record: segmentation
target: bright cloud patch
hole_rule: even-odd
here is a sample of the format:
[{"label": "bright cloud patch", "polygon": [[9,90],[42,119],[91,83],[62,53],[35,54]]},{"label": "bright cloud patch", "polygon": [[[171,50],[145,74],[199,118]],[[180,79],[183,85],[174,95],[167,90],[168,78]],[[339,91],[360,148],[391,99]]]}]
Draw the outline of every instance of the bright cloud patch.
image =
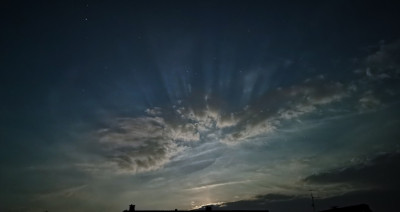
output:
[{"label": "bright cloud patch", "polygon": [[135,117],[117,118],[111,121],[110,127],[99,130],[97,134],[99,143],[103,148],[105,156],[122,171],[135,173],[159,169],[195,142],[219,142],[229,145],[236,145],[272,133],[280,126],[283,120],[293,119],[315,111],[318,107],[341,99],[347,95],[347,90],[341,83],[327,83],[321,78],[308,80],[302,84],[286,88],[281,88],[268,92],[263,96],[239,111],[233,112],[226,112],[222,106],[221,100],[207,95],[199,105],[191,105],[189,101],[180,101],[173,106],[161,108],[157,107],[145,109],[146,115]]},{"label": "bright cloud patch", "polygon": [[[366,58],[361,64],[361,69],[365,69],[365,75],[352,82],[337,82],[327,80],[325,76],[321,75],[314,78],[309,78],[298,84],[268,90],[258,97],[245,102],[231,102],[223,97],[214,95],[212,91],[194,93],[183,100],[179,100],[169,105],[149,108],[145,110],[143,115],[138,117],[128,117],[116,118],[110,121],[109,127],[99,130],[96,139],[103,150],[102,154],[122,172],[135,173],[160,169],[187,148],[194,148],[199,144],[207,142],[218,142],[230,146],[252,141],[272,133],[292,120],[297,120],[303,116],[322,110],[329,104],[340,101],[348,97],[357,101],[353,110],[362,112],[377,108],[396,96],[397,84],[392,83],[390,89],[383,90],[380,81],[385,80],[393,80],[398,78],[399,67],[397,61],[398,43],[382,46],[378,52]],[[233,111],[227,109],[227,105],[246,105],[241,109]],[[242,84],[248,85],[256,76],[245,77]],[[245,91],[252,88],[244,87]],[[383,75],[388,77],[378,77]]]}]

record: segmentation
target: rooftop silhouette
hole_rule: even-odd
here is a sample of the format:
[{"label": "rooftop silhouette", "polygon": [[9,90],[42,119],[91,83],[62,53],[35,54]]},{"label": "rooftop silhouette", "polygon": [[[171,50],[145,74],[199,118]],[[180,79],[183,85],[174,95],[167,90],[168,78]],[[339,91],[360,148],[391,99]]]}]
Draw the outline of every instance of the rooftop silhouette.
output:
[{"label": "rooftop silhouette", "polygon": [[[343,207],[334,207],[330,209],[326,210],[318,211],[321,212],[373,212],[367,204],[358,204],[360,205],[355,205]],[[180,210],[176,209],[172,210],[137,210],[135,209],[135,205],[131,204],[130,203],[128,211],[127,209],[122,212],[128,212],[147,211],[213,211],[213,210],[212,206],[206,206],[202,208],[198,209],[190,210]],[[238,210],[225,210],[218,208],[218,209],[214,211],[228,211],[247,212],[269,212],[269,210],[242,210],[244,209]]]},{"label": "rooftop silhouette", "polygon": [[[176,209],[172,210],[137,210],[135,209],[135,205],[131,204],[129,206],[129,210],[123,210],[123,212],[127,212],[148,211],[213,211],[212,206],[206,206],[202,208],[198,209],[190,210],[180,210]],[[230,211],[247,212],[269,212],[269,210],[224,210],[219,209],[215,211]]]}]

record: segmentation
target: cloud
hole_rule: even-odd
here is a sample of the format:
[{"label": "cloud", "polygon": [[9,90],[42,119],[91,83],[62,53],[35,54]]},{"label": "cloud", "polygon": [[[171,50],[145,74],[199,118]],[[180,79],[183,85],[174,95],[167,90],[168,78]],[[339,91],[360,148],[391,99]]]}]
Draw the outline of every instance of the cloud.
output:
[{"label": "cloud", "polygon": [[340,83],[328,82],[322,77],[318,77],[293,86],[271,90],[249,104],[242,110],[229,112],[223,107],[226,103],[211,94],[194,96],[193,99],[181,100],[170,106],[147,108],[143,116],[135,117],[124,117],[111,119],[105,128],[98,130],[95,136],[96,141],[101,150],[100,154],[107,158],[109,166],[116,165],[120,172],[136,173],[156,170],[163,167],[180,154],[184,154],[184,149],[198,145],[191,143],[218,142],[228,145],[236,145],[244,142],[248,142],[275,132],[277,128],[282,127],[282,121],[296,119],[306,114],[310,114],[324,105],[339,101],[348,95],[348,90]]},{"label": "cloud", "polygon": [[354,72],[359,75],[359,78],[353,82],[353,93],[357,95],[358,100],[358,104],[355,105],[360,112],[366,112],[375,110],[394,102],[397,102],[400,86],[399,82],[400,76],[400,40],[387,44],[383,42],[379,45],[379,49],[362,59],[360,63],[360,68]]},{"label": "cloud", "polygon": [[160,115],[161,115],[162,111],[161,113],[161,108],[157,107],[153,107],[155,108],[149,108],[144,111],[149,115],[155,116]]},{"label": "cloud", "polygon": [[393,78],[400,79],[400,40],[399,40],[392,43],[386,44],[385,43],[381,44],[379,50],[372,54],[366,57],[363,66],[365,70],[366,77],[372,80],[384,80]]},{"label": "cloud", "polygon": [[382,102],[374,95],[372,91],[368,91],[363,94],[363,95],[359,100],[360,107],[360,111],[367,111],[379,108],[381,105],[382,107]]},{"label": "cloud", "polygon": [[216,104],[211,101],[214,97],[208,94],[205,99],[204,107],[191,108],[182,106],[176,109],[177,113],[180,114],[183,119],[195,122],[200,132],[205,132],[209,134],[217,135],[219,141],[229,145],[233,145],[248,141],[257,137],[266,135],[275,131],[280,125],[283,120],[294,119],[317,110],[319,106],[325,105],[342,99],[348,96],[348,91],[342,83],[326,82],[324,78],[319,77],[308,80],[301,84],[269,91],[259,98],[253,101],[240,111],[226,113],[221,106],[218,100]]},{"label": "cloud", "polygon": [[[398,180],[400,176],[398,169],[398,165],[400,162],[400,152],[393,152],[391,153],[381,153],[369,158],[360,159],[358,164],[326,171],[306,177],[303,181],[305,182],[304,186],[316,188],[314,194],[317,198],[315,201],[317,210],[328,209],[335,205],[340,207],[361,204],[368,204],[373,211],[388,211],[392,210],[392,206],[397,204],[399,193],[400,184]],[[306,212],[311,210],[311,201],[308,190],[296,195],[278,193],[268,193],[254,196],[253,198],[230,202],[225,202],[224,204],[213,206],[216,210],[221,209],[225,210],[252,209],[267,209],[271,211],[302,211]]]},{"label": "cloud", "polygon": [[258,195],[251,199],[237,201],[231,202],[225,202],[224,204],[218,205],[213,206],[213,209],[218,210],[260,210],[281,211],[307,211],[311,201],[303,197],[297,196],[280,194],[270,193],[271,194]]},{"label": "cloud", "polygon": [[308,183],[315,184],[339,184],[337,183],[346,184],[361,186],[364,188],[373,187],[377,187],[381,189],[390,189],[394,186],[400,186],[398,179],[400,178],[400,173],[398,170],[398,164],[400,164],[400,153],[387,153],[385,154],[379,155],[371,159],[366,159],[357,165],[331,170],[317,174],[312,175],[305,178],[304,181]]},{"label": "cloud", "polygon": [[36,195],[35,200],[36,201],[53,198],[70,198],[75,196],[80,192],[88,186],[86,185],[79,185],[81,186],[77,186],[60,190],[58,191],[48,193]]},{"label": "cloud", "polygon": [[230,185],[246,183],[250,182],[252,180],[245,180],[241,181],[233,181],[229,182],[217,183],[202,185],[195,187],[187,189],[188,190],[197,190],[210,189],[222,186],[226,186]]},{"label": "cloud", "polygon": [[[232,146],[261,139],[273,134],[279,129],[294,120],[300,122],[300,119],[316,112],[322,112],[333,103],[341,102],[346,98],[357,105],[353,108],[362,112],[376,109],[391,100],[382,95],[395,96],[398,87],[393,85],[388,89],[383,89],[388,86],[377,83],[378,80],[399,79],[398,51],[400,46],[399,42],[395,43],[381,46],[379,51],[365,58],[360,66],[366,70],[366,76],[354,81],[341,83],[329,80],[322,75],[307,79],[300,83],[274,89],[270,89],[257,97],[246,101],[247,105],[241,109],[232,110],[228,105],[227,100],[212,93],[193,92],[185,99],[181,99],[169,105],[147,108],[142,116],[116,118],[109,120],[108,126],[98,131],[95,139],[101,150],[100,154],[106,158],[110,164],[118,165],[121,172],[135,173],[156,170],[163,167],[176,157],[185,153],[185,148],[195,148],[198,144],[194,143],[217,142]],[[252,83],[256,76],[249,76],[244,78],[247,90],[252,90]]]},{"label": "cloud", "polygon": [[[213,206],[213,210],[252,210],[250,209],[258,210],[281,211],[290,211],[307,212],[312,210],[311,203],[311,199],[308,193],[306,191],[304,196],[299,196],[279,194],[274,194],[274,193],[257,196],[251,199],[231,202],[225,202],[225,203]],[[315,204],[317,211],[329,209],[333,207],[340,207],[363,204],[367,204],[374,211],[389,211],[393,210],[393,205],[397,205],[397,201],[399,197],[399,193],[398,190],[387,191],[377,190],[361,190],[363,191],[350,192],[332,197],[315,199]]]},{"label": "cloud", "polygon": [[237,201],[227,202],[218,206],[213,206],[216,210],[221,209],[225,210],[254,209],[260,210],[265,209],[272,211],[309,211],[312,209],[310,195],[308,188],[313,188],[316,199],[317,210],[328,209],[334,206],[346,206],[366,203],[371,207],[373,211],[386,211],[396,204],[399,197],[399,191],[400,185],[398,180],[400,176],[398,169],[398,165],[400,162],[400,154],[398,151],[389,153],[377,153],[373,156],[355,159],[358,163],[352,165],[325,171],[308,176],[299,182],[300,187],[288,189],[282,193],[268,193],[257,195],[253,197]]},{"label": "cloud", "polygon": [[230,129],[231,132],[226,134],[226,136],[220,140],[228,144],[233,144],[238,143],[274,132],[277,128],[281,127],[282,121],[296,119],[302,116],[313,112],[322,106],[341,100],[349,95],[348,91],[342,83],[326,82],[323,78],[319,78],[308,80],[301,84],[269,91],[261,97],[245,107],[244,110],[236,115],[237,123],[234,127],[234,130]]},{"label": "cloud", "polygon": [[108,128],[100,129],[97,134],[98,141],[103,150],[102,154],[109,158],[111,162],[118,165],[123,172],[132,172],[134,173],[146,171],[155,170],[161,167],[168,162],[173,157],[183,150],[184,147],[177,142],[197,141],[198,139],[196,132],[190,124],[181,125],[174,127],[167,123],[163,118],[157,117],[141,117],[137,118],[120,118],[115,120],[115,123]]}]

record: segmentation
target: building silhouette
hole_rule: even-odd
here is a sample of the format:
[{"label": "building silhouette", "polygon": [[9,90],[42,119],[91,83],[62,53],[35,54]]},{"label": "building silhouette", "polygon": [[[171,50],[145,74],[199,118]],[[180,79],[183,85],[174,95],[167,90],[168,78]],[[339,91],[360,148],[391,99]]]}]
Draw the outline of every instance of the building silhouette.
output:
[{"label": "building silhouette", "polygon": [[[129,210],[123,210],[123,212],[138,212],[142,211],[145,212],[154,211],[164,211],[162,212],[169,211],[179,211],[177,210],[179,209],[169,210],[135,210],[135,205],[131,204],[130,206],[129,204]],[[214,211],[229,211],[252,212],[269,212],[269,210],[223,210],[219,209]],[[180,211],[213,211],[212,208],[212,206],[206,206],[200,209],[192,210],[179,210]]]},{"label": "building silhouette", "polygon": [[[334,207],[330,209],[326,210],[318,211],[321,212],[373,212],[367,204],[360,204],[358,205],[349,206],[343,207]],[[170,210],[135,210],[135,205],[131,204],[129,206],[129,210],[125,210],[122,212],[131,212],[144,211],[148,212],[149,211],[178,211],[178,209]],[[228,211],[247,212],[269,212],[269,210],[222,210],[218,208],[218,209],[214,211]],[[180,210],[183,211],[213,211],[211,206],[206,206],[202,208],[194,210]]]},{"label": "building silhouette", "polygon": [[129,206],[129,210],[125,210],[122,212],[131,212],[135,211],[135,205],[131,204]]}]

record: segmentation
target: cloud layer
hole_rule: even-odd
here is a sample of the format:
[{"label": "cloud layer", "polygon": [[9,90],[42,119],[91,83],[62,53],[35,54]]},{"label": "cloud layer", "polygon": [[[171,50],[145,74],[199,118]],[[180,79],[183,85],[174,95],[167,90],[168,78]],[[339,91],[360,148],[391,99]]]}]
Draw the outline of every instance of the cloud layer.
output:
[{"label": "cloud layer", "polygon": [[348,94],[348,89],[340,83],[328,82],[322,77],[309,79],[301,84],[289,87],[272,90],[247,105],[239,111],[228,112],[223,107],[222,99],[209,95],[199,95],[196,100],[179,101],[171,106],[147,108],[144,114],[138,117],[130,117],[116,118],[109,121],[109,127],[98,130],[95,139],[103,150],[102,154],[108,158],[111,164],[115,164],[124,172],[130,172],[134,173],[159,169],[169,162],[174,157],[181,153],[185,148],[205,142],[218,142],[228,145],[235,145],[262,137],[275,132],[285,121],[296,119],[317,110],[322,106],[345,98]]},{"label": "cloud layer", "polygon": [[[317,197],[315,201],[318,210],[327,209],[333,206],[345,206],[364,203],[368,203],[373,211],[389,211],[392,205],[397,204],[397,200],[399,196],[399,183],[398,181],[400,173],[398,170],[398,165],[400,162],[400,154],[398,153],[387,153],[379,154],[375,157],[371,158],[367,158],[358,164],[333,170],[329,170],[321,173],[308,176],[303,180],[307,183],[316,184],[319,190],[314,191],[314,196]],[[221,209],[225,210],[234,209],[264,209],[284,211],[309,211],[311,208],[311,200],[309,196],[301,195],[294,195],[270,193],[263,195],[257,195],[251,199],[225,203],[213,206],[216,210]],[[355,186],[358,190],[348,190],[333,196],[319,196],[322,188],[331,185],[339,188],[346,184],[349,186]]]}]

